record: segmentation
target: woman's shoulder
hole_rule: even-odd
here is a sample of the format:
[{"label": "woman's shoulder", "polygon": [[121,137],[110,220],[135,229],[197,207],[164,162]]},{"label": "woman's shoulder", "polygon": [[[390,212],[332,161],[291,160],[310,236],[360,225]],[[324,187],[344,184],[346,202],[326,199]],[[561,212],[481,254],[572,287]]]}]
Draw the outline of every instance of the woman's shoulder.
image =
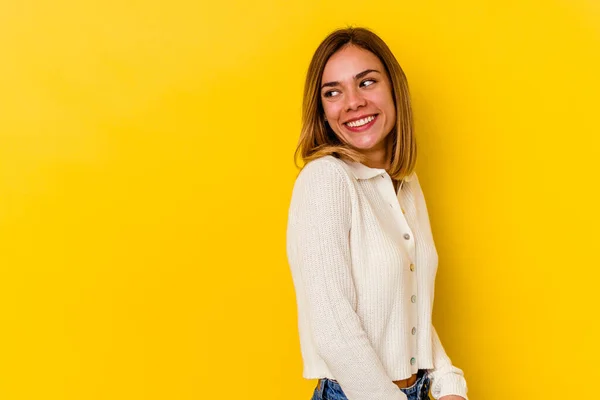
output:
[{"label": "woman's shoulder", "polygon": [[314,165],[326,166],[328,165],[341,167],[344,162],[340,159],[332,155],[326,155],[309,161],[304,167],[304,168],[308,167],[309,165],[316,166]]},{"label": "woman's shoulder", "polygon": [[310,161],[306,163],[297,176],[294,187],[304,187],[311,191],[328,191],[332,190],[337,191],[346,191],[351,184],[350,174],[344,161],[330,155],[326,155]]},{"label": "woman's shoulder", "polygon": [[300,178],[301,176],[307,179],[337,179],[344,180],[347,173],[346,164],[342,160],[331,155],[326,155],[310,161],[305,164],[298,176]]},{"label": "woman's shoulder", "polygon": [[410,174],[405,177],[404,180],[406,182],[410,182],[414,181],[417,183],[418,183],[418,179],[416,170],[413,170]]},{"label": "woman's shoulder", "polygon": [[[306,163],[298,175],[293,186],[290,207],[290,211],[291,221],[297,221],[306,216],[306,213],[312,213],[317,211],[327,209],[342,213],[350,212],[351,200],[353,191],[351,181],[344,169],[342,161],[332,156],[323,156]],[[322,218],[329,218],[327,215]]]}]

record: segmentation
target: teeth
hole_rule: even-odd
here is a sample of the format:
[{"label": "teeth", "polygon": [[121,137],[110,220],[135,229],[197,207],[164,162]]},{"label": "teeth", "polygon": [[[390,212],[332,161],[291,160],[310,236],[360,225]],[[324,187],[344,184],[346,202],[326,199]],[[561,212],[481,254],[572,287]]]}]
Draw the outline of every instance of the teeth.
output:
[{"label": "teeth", "polygon": [[346,124],[350,127],[359,127],[364,125],[370,122],[375,119],[375,116],[371,116],[355,121],[349,122]]}]

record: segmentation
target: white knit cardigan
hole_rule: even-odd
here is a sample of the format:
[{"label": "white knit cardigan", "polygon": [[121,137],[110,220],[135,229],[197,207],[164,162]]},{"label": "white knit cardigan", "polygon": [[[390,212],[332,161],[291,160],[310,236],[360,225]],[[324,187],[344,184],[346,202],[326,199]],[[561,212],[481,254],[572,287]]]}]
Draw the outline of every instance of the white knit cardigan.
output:
[{"label": "white knit cardigan", "polygon": [[434,399],[454,393],[467,399],[467,387],[462,370],[452,365],[432,324],[432,310],[438,258],[431,231],[425,199],[416,173],[406,178],[396,194],[391,178],[384,169],[371,168],[359,163],[346,161],[332,156],[325,156],[307,163],[297,177],[292,194],[287,227],[287,254],[296,293],[300,344],[304,366],[303,377],[309,379],[328,378],[337,380],[349,400],[405,400],[407,396],[391,381],[408,378],[420,369],[429,369]]}]

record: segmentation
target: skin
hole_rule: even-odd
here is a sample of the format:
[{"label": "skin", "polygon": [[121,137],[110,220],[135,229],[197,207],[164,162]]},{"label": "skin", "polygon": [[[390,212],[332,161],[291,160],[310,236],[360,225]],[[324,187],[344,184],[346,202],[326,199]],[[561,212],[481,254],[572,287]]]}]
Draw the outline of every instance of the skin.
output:
[{"label": "skin", "polygon": [[[367,156],[366,165],[372,168],[389,169],[391,157],[390,133],[396,122],[396,114],[390,79],[383,65],[377,56],[365,49],[349,44],[344,47],[330,57],[324,69],[322,77],[321,98],[326,121],[337,136],[341,138],[351,146]],[[356,132],[349,129],[346,123],[362,116],[376,115],[375,123],[367,129],[360,132]],[[440,400],[464,400],[462,396],[451,395],[441,397]],[[400,387],[405,387],[406,380],[393,382]],[[394,183],[397,191],[397,182]]]},{"label": "skin", "polygon": [[[373,168],[388,168],[391,158],[389,141],[391,137],[390,133],[396,121],[396,114],[390,80],[381,61],[372,53],[354,45],[347,45],[330,57],[323,71],[322,79],[321,98],[325,115],[327,122],[334,132],[354,148],[367,156],[368,160],[365,164]],[[364,115],[376,115],[377,119],[369,129],[361,132],[352,132],[345,123]]]}]

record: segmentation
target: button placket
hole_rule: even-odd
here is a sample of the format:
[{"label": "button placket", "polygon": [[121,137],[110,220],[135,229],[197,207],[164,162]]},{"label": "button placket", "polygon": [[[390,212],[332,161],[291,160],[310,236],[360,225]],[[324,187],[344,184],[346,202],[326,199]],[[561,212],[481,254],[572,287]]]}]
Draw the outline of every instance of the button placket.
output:
[{"label": "button placket", "polygon": [[[411,357],[409,361],[414,370],[416,366],[417,342],[416,330],[417,322],[417,306],[416,302],[417,280],[417,275],[412,273],[415,271],[415,245],[413,232],[411,230],[403,208],[398,197],[401,192],[395,193],[391,179],[387,173],[382,173],[380,176],[381,182],[377,182],[379,189],[384,201],[386,201],[391,209],[396,223],[397,230],[401,244],[408,251],[408,266],[409,271],[406,277],[408,285],[412,289],[407,293],[411,296],[408,300],[409,314],[409,335],[408,339],[412,341]],[[403,268],[407,267],[405,263]]]},{"label": "button placket", "polygon": [[408,241],[411,240],[412,232],[406,216],[406,211],[403,205],[401,200],[402,188],[404,182],[403,180],[397,194],[396,195],[396,201],[398,204],[402,213],[402,216],[405,222],[406,230],[407,231],[403,234],[403,238]]},{"label": "button placket", "polygon": [[417,354],[417,319],[418,321],[417,314],[417,309],[415,306],[414,309],[412,303],[408,306],[413,309],[409,314],[413,318],[410,318],[408,335],[407,339],[411,342],[412,348],[412,354],[415,355]]},{"label": "button placket", "polygon": [[[418,340],[417,339],[418,313],[419,307],[417,302],[419,293],[418,292],[418,273],[414,273],[416,268],[415,263],[411,263],[408,268],[410,272],[408,273],[411,278],[412,290],[408,293],[411,293],[409,307],[412,311],[411,315],[413,316],[410,327],[410,333],[409,340],[412,340],[412,344],[416,355],[417,344]],[[411,360],[411,364],[414,369],[416,361]]]},{"label": "button placket", "polygon": [[401,210],[403,214],[406,214],[406,212],[405,208],[402,203],[400,199],[401,199],[402,187],[403,186],[401,186],[398,192],[396,197]]},{"label": "button placket", "polygon": [[[390,176],[385,172],[380,175],[382,182],[379,183],[381,189],[381,193],[384,199],[392,209],[392,213],[397,221],[397,226],[400,231],[401,239],[404,243],[405,248],[407,248],[410,259],[414,261],[415,251],[415,247],[414,238],[412,234],[413,233],[409,225],[405,215],[405,211],[401,205],[397,194],[394,190],[393,183]],[[402,193],[400,188],[398,193]]]}]

